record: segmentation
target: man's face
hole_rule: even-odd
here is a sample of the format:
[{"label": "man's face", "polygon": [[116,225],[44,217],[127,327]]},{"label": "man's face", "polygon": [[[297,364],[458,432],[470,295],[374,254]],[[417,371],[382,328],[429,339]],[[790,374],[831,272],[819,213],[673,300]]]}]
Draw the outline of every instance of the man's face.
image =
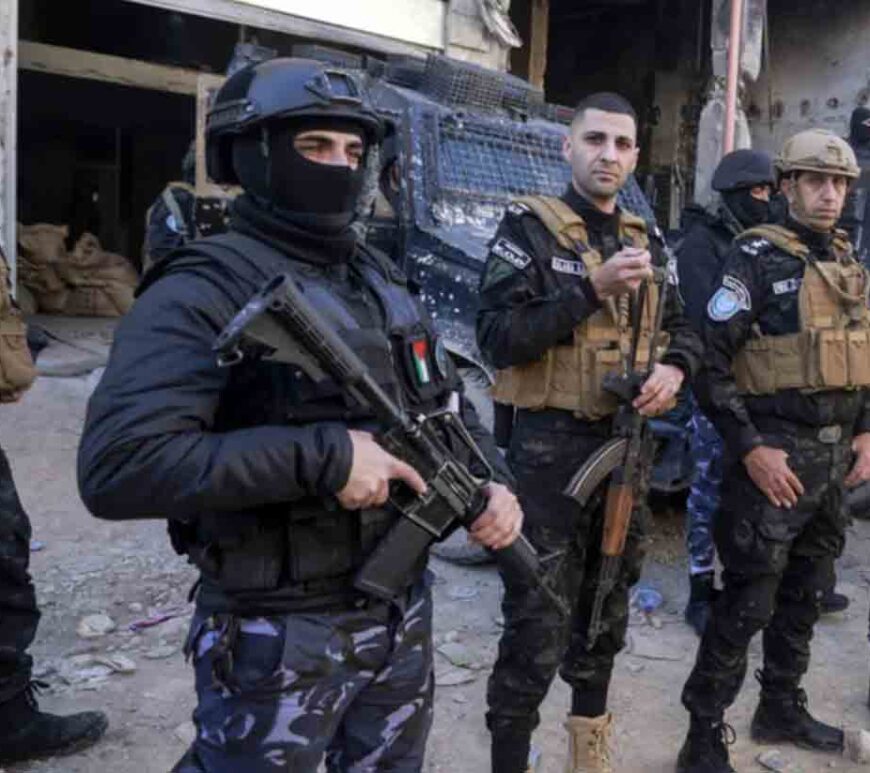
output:
[{"label": "man's face", "polygon": [[799,172],[795,177],[783,179],[782,190],[788,200],[790,213],[795,220],[811,229],[821,232],[827,232],[832,230],[840,217],[848,190],[848,178],[840,175],[811,171]]},{"label": "man's face", "polygon": [[750,188],[750,196],[759,201],[769,202],[771,198],[771,194],[772,190],[770,185],[755,185]]},{"label": "man's face", "polygon": [[563,152],[572,169],[573,182],[578,191],[604,210],[610,211],[614,205],[617,194],[636,167],[639,151],[636,142],[636,126],[632,116],[589,108],[573,124],[564,144]]},{"label": "man's face", "polygon": [[293,147],[301,155],[308,160],[317,163],[333,166],[344,166],[354,170],[358,169],[365,153],[365,144],[363,140],[358,134],[327,130],[315,130],[302,131],[293,138]]}]

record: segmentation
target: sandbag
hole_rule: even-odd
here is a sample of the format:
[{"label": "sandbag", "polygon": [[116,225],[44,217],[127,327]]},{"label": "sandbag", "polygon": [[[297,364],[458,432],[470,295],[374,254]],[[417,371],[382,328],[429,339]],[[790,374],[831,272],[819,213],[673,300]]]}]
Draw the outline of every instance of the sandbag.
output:
[{"label": "sandbag", "polygon": [[49,313],[62,313],[67,300],[67,287],[59,272],[59,268],[67,257],[66,240],[68,236],[68,227],[41,223],[28,226],[18,225],[18,280],[33,293],[40,310]]}]

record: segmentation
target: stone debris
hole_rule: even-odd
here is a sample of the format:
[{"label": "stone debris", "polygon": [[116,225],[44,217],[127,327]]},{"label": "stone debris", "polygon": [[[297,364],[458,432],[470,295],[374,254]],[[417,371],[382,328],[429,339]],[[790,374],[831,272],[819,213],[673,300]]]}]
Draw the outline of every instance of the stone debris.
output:
[{"label": "stone debris", "polygon": [[853,762],[864,763],[870,762],[870,732],[863,729],[847,729],[844,734],[845,738],[844,755]]},{"label": "stone debris", "polygon": [[448,597],[452,600],[469,600],[478,596],[479,594],[479,588],[474,586],[464,585],[450,587],[447,593]]},{"label": "stone debris", "polygon": [[775,771],[778,773],[804,773],[803,768],[795,763],[776,749],[772,749],[761,753],[756,758],[759,764],[767,770]]},{"label": "stone debris", "polygon": [[175,727],[174,734],[177,739],[189,747],[193,743],[196,737],[196,728],[192,721],[187,721]]},{"label": "stone debris", "polygon": [[144,653],[144,657],[151,660],[168,658],[175,654],[178,650],[177,645],[167,644],[163,644],[148,650]]},{"label": "stone debris", "polygon": [[453,665],[461,668],[477,670],[483,668],[483,664],[480,661],[479,655],[467,646],[457,641],[447,642],[437,647],[437,651]]},{"label": "stone debris", "polygon": [[97,638],[105,635],[115,630],[117,626],[113,619],[104,613],[85,616],[79,623],[77,627],[77,632],[80,637],[85,638]]}]

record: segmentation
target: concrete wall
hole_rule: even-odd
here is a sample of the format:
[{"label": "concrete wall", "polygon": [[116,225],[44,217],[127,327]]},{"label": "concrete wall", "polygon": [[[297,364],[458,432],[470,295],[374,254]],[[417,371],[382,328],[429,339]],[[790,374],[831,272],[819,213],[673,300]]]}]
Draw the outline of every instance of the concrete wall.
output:
[{"label": "concrete wall", "polygon": [[744,101],[749,117],[754,147],[776,152],[787,137],[796,132],[811,127],[827,128],[846,136],[851,112],[856,106],[866,104],[870,95],[870,2],[863,0],[770,0],[770,39],[772,66],[765,68],[756,84],[751,86]]},{"label": "concrete wall", "polygon": [[509,49],[503,48],[500,44],[486,29],[478,9],[478,0],[450,0],[447,21],[447,43],[445,53],[450,56],[494,69],[505,71],[508,65]]}]

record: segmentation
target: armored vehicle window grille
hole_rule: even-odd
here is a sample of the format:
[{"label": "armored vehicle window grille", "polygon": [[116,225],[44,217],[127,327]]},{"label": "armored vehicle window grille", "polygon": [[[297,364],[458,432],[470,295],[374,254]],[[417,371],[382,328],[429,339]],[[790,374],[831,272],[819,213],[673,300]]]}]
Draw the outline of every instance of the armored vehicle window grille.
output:
[{"label": "armored vehicle window grille", "polygon": [[570,179],[570,169],[561,154],[562,138],[559,134],[535,133],[506,126],[495,126],[469,121],[458,123],[454,118],[439,121],[436,161],[437,187],[442,194],[455,194],[498,201],[506,201],[517,196],[532,193],[561,194]]}]

